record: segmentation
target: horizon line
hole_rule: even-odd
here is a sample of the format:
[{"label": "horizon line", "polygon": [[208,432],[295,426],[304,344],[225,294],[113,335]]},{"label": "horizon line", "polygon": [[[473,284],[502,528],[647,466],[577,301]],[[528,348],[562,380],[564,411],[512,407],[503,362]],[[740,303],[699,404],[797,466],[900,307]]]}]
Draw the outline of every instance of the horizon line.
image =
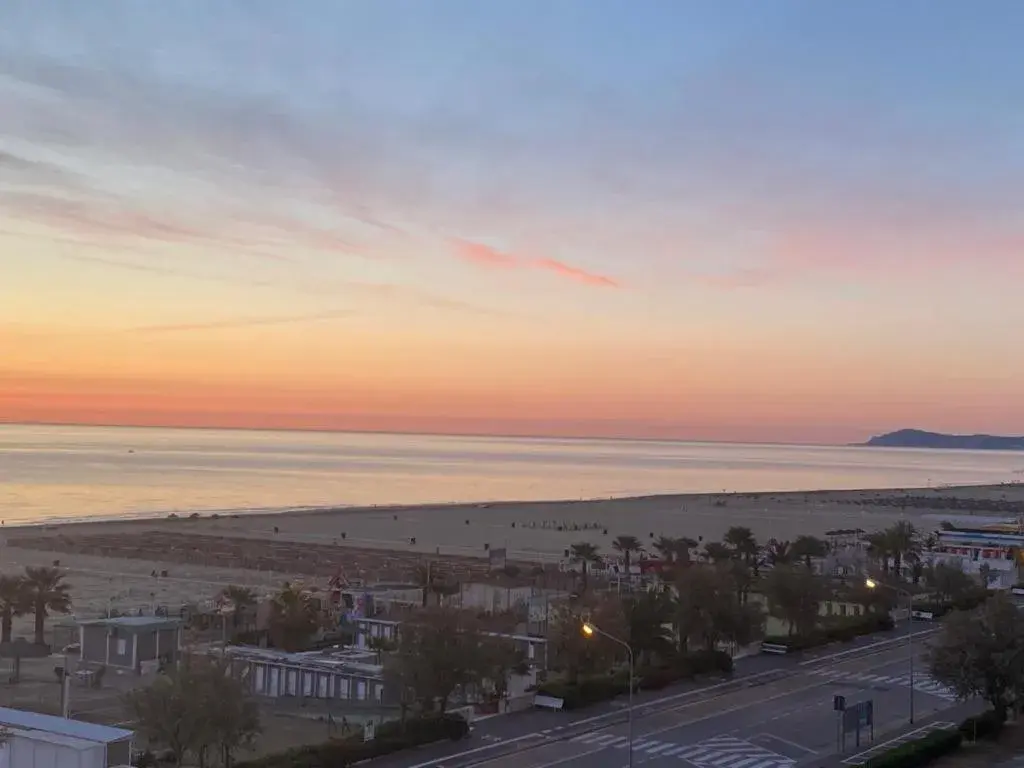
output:
[{"label": "horizon line", "polygon": [[204,425],[200,426],[178,426],[162,424],[127,424],[112,422],[75,422],[35,420],[31,421],[6,420],[0,417],[0,426],[53,427],[76,427],[106,429],[145,429],[190,431],[345,434],[368,435],[412,436],[458,438],[488,438],[506,440],[546,440],[663,443],[681,443],[702,444],[848,448],[855,447],[867,447],[865,443],[791,442],[775,440],[766,441],[748,440],[741,441],[685,438],[679,437],[665,438],[594,435],[524,434],[510,434],[475,432],[436,432],[421,430],[388,430],[299,427],[284,428]]}]

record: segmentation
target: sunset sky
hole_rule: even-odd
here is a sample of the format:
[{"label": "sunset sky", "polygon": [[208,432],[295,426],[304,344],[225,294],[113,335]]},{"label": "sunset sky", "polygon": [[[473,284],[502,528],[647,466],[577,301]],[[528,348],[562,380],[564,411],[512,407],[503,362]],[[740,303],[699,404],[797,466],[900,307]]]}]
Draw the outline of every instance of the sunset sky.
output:
[{"label": "sunset sky", "polygon": [[7,0],[0,5],[0,421],[24,421],[846,442],[904,426],[968,432],[1024,433],[1024,3],[1006,1],[560,0],[223,1]]}]

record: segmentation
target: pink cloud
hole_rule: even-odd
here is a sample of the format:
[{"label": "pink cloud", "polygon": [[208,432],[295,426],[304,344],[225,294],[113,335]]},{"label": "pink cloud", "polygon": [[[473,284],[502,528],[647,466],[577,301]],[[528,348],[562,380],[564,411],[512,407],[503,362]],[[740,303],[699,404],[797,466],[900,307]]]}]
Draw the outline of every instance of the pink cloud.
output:
[{"label": "pink cloud", "polygon": [[590,272],[551,258],[542,258],[530,259],[504,252],[484,244],[462,240],[455,240],[455,246],[458,256],[464,260],[480,266],[501,269],[511,269],[518,268],[542,270],[581,284],[596,287],[609,287],[616,288],[622,286],[618,281],[610,277]]}]

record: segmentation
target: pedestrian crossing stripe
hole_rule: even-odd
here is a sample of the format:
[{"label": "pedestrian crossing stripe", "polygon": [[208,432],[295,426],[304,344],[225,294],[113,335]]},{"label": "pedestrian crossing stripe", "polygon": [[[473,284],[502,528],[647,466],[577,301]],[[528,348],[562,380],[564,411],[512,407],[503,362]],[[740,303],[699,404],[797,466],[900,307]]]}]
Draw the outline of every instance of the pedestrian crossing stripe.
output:
[{"label": "pedestrian crossing stripe", "polygon": [[[843,681],[908,687],[910,682],[910,674],[889,676],[861,673],[855,673],[832,670],[822,668],[820,669],[809,670],[811,674],[828,678],[832,681]],[[957,701],[957,695],[949,688],[925,674],[920,675],[914,674],[914,689],[948,701]]]},{"label": "pedestrian crossing stripe", "polygon": [[[633,751],[660,757],[675,757],[686,761],[699,768],[793,768],[795,760],[744,740],[727,736],[719,736],[693,744],[682,744],[640,737],[633,740]],[[574,737],[569,741],[606,748],[627,749],[629,740],[627,736],[604,733],[589,733]]]}]

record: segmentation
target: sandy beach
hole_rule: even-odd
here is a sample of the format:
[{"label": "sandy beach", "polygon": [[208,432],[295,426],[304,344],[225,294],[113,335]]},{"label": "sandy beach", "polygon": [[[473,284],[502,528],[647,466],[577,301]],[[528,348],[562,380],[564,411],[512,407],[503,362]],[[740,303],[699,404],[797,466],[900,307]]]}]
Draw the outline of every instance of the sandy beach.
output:
[{"label": "sandy beach", "polygon": [[488,548],[506,548],[509,561],[554,565],[574,542],[588,541],[607,553],[616,535],[631,534],[646,542],[663,535],[715,540],[733,525],[749,526],[759,539],[792,539],[801,534],[823,535],[834,529],[876,530],[906,518],[925,531],[937,528],[942,517],[978,516],[1012,518],[1024,510],[1024,484],[946,488],[775,493],[672,495],[608,500],[309,510],[269,515],[176,517],[171,519],[98,522],[6,528],[1,570],[11,574],[26,565],[49,565],[58,560],[74,586],[77,613],[94,616],[112,606],[126,611],[211,599],[226,584],[243,584],[268,592],[286,579],[323,585],[340,567],[349,577],[368,581],[406,581],[416,564],[429,558],[456,578],[468,579],[486,576]]}]

